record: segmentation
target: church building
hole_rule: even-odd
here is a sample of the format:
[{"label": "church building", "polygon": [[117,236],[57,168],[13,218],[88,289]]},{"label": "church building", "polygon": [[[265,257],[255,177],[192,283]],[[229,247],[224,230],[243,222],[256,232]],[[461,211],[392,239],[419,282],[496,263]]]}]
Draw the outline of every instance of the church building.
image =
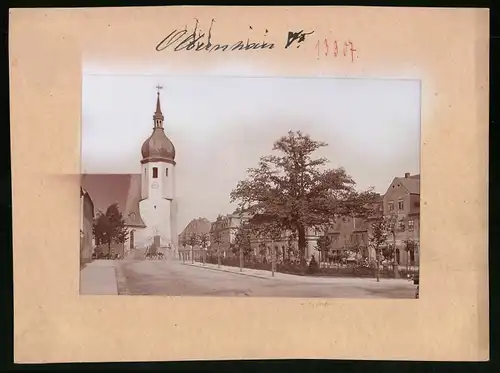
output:
[{"label": "church building", "polygon": [[175,257],[178,245],[177,232],[177,203],[175,199],[175,148],[172,142],[166,135],[164,125],[164,117],[161,110],[160,95],[158,90],[156,104],[156,109],[153,116],[153,126],[151,135],[144,141],[140,150],[141,157],[138,161],[138,169],[142,172],[135,174],[86,174],[82,176],[82,186],[93,195],[96,210],[104,213],[109,205],[116,203],[123,214],[129,233],[128,242],[125,243],[124,254],[133,248],[144,249],[153,245],[157,250],[169,256]]}]

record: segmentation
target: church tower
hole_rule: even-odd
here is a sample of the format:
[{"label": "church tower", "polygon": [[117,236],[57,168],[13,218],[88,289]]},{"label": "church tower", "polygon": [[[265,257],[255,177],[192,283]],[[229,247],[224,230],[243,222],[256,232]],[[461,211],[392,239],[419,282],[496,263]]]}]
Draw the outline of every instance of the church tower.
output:
[{"label": "church tower", "polygon": [[139,203],[140,213],[146,227],[144,238],[150,243],[159,239],[159,244],[164,247],[169,246],[173,249],[176,241],[175,236],[176,217],[175,210],[175,147],[165,133],[164,124],[164,117],[161,110],[160,97],[160,91],[162,87],[158,86],[156,105],[156,110],[153,116],[153,125],[152,134],[146,139],[141,148],[142,158],[141,163],[142,167],[141,182],[141,199]]}]

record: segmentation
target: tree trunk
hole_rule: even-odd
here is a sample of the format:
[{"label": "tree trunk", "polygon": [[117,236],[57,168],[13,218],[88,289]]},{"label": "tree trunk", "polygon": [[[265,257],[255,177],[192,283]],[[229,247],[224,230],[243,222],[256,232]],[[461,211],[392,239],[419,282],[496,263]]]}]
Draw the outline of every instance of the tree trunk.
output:
[{"label": "tree trunk", "polygon": [[242,272],[243,264],[243,252],[241,247],[240,245],[239,252],[239,256],[240,268],[240,272]]},{"label": "tree trunk", "polygon": [[304,268],[306,267],[305,248],[306,250],[306,239],[305,234],[306,236],[305,228],[304,226],[299,224],[297,228],[298,234],[298,243],[300,259],[300,266]]},{"label": "tree trunk", "polygon": [[399,265],[397,261],[396,254],[396,244],[395,233],[394,231],[392,232],[393,238],[393,255],[394,265],[393,263],[394,276],[396,279],[400,278],[399,269]]},{"label": "tree trunk", "polygon": [[220,246],[218,243],[217,256],[218,264],[218,268],[220,268],[221,261],[220,254]]},{"label": "tree trunk", "polygon": [[271,261],[272,276],[274,277],[275,273],[275,269],[276,255],[276,247],[273,246],[271,253],[272,256]]}]

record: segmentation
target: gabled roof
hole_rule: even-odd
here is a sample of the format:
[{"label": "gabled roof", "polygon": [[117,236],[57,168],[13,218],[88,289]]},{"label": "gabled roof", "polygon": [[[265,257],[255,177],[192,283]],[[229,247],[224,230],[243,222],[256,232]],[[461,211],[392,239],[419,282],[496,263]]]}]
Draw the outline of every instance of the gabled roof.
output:
[{"label": "gabled roof", "polygon": [[395,183],[400,183],[410,194],[414,194],[419,195],[420,193],[420,175],[418,174],[419,175],[414,175],[407,177],[396,177],[391,184],[392,185]]},{"label": "gabled roof", "polygon": [[188,235],[192,233],[196,233],[197,235],[204,234],[209,234],[211,230],[211,226],[212,224],[208,219],[204,218],[197,218],[199,219],[194,219],[190,221],[184,229],[179,235],[180,238],[184,235]]}]

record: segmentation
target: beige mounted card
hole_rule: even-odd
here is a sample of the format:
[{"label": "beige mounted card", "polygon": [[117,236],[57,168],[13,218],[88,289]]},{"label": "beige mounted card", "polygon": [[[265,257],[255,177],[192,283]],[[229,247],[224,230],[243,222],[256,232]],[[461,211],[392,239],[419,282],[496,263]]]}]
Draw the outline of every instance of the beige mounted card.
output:
[{"label": "beige mounted card", "polygon": [[489,12],[484,9],[372,8],[366,7],[142,7],[77,9],[12,9],[9,37],[14,244],[15,362],[145,361],[296,358],[478,361],[489,359],[487,228],[488,73]]}]

